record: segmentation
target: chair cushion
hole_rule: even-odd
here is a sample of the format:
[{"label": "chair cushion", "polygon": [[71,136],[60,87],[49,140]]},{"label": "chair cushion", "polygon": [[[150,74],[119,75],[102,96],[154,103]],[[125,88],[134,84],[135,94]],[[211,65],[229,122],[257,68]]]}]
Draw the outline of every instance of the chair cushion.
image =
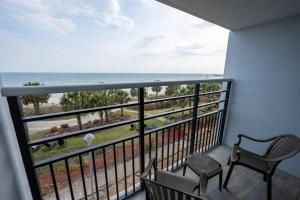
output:
[{"label": "chair cushion", "polygon": [[177,190],[182,191],[189,193],[193,193],[194,189],[199,185],[199,183],[188,177],[178,175],[167,171],[159,170],[157,172],[157,180],[155,180],[159,183]]}]

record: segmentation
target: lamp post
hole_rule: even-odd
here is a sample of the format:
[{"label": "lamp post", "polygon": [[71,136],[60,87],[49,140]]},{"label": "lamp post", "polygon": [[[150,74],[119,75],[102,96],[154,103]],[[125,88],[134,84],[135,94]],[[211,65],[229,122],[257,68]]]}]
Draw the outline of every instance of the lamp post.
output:
[{"label": "lamp post", "polygon": [[[93,174],[92,169],[92,156],[90,151],[89,156],[89,165],[90,169],[89,170],[90,174],[91,188],[92,200],[93,198],[93,183],[92,172]],[[86,140],[87,146],[91,146],[93,142],[94,138],[94,135],[90,133],[88,135],[87,133],[84,137],[85,142]],[[96,173],[95,176],[96,178]],[[97,191],[97,188],[96,189]]]}]

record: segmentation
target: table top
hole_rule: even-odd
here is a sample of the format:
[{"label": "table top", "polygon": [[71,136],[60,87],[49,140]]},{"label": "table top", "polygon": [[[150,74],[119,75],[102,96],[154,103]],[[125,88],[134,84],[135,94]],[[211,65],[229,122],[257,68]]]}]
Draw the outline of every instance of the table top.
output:
[{"label": "table top", "polygon": [[207,177],[213,176],[217,173],[221,171],[221,164],[217,161],[211,157],[204,153],[196,153],[187,158],[187,159],[185,163],[188,167],[192,169],[195,173],[199,175],[199,176],[204,175],[209,176]]}]

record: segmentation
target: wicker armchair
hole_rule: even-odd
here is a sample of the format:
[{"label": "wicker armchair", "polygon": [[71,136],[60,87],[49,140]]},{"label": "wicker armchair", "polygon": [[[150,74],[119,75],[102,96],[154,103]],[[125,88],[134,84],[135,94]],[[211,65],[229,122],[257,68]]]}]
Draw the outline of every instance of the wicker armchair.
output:
[{"label": "wicker armchair", "polygon": [[[201,200],[206,200],[205,195],[198,196],[193,194],[194,190],[199,187],[197,182],[187,177],[182,176],[169,172],[161,170],[157,170],[156,165],[156,158],[151,158],[144,172],[140,175],[143,185],[146,190],[146,198],[149,200],[174,200],[178,199]],[[151,180],[150,173],[153,166],[154,170],[154,180]]]},{"label": "wicker armchair", "polygon": [[[238,137],[238,142],[234,145],[232,153],[227,163],[231,165],[230,166],[228,173],[223,186],[224,188],[227,186],[230,176],[235,165],[242,165],[261,173],[264,175],[264,180],[267,181],[267,199],[270,200],[272,199],[272,175],[274,174],[275,170],[279,163],[283,160],[291,157],[297,154],[300,150],[300,140],[297,136],[289,134],[279,135],[279,136],[267,139],[258,139],[252,138],[248,136],[240,134]],[[240,146],[242,138],[245,138],[257,142],[271,142],[264,155],[259,155],[241,148]]]}]

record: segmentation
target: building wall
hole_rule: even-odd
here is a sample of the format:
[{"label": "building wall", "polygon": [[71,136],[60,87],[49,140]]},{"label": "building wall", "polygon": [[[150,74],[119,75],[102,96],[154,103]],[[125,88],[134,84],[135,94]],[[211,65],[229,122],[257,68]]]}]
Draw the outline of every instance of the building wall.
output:
[{"label": "building wall", "polygon": [[[237,134],[244,133],[257,138],[266,138],[285,133],[291,133],[300,137],[300,36],[300,15],[282,20],[230,33],[225,68],[225,77],[234,79],[224,140],[226,144],[233,145],[237,140]],[[294,175],[300,177],[300,154],[281,163],[278,167]],[[261,145],[257,146],[252,143],[245,143],[246,147],[259,153],[263,152],[266,149]]]},{"label": "building wall", "polygon": [[[9,113],[8,105],[6,99],[0,95],[0,178],[0,199],[13,200],[17,199],[24,200],[30,200],[32,199],[23,164],[20,152],[18,148],[18,145],[13,126]],[[1,82],[0,84],[0,90],[1,88]]]}]

